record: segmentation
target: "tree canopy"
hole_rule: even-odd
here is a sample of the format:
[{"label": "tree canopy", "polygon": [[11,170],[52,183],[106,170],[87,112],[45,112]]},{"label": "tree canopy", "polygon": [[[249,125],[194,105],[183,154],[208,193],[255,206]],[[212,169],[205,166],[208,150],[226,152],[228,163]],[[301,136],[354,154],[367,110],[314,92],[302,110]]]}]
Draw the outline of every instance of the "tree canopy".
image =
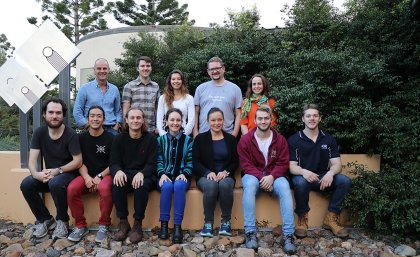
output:
[{"label": "tree canopy", "polygon": [[6,61],[7,57],[10,57],[15,49],[8,40],[6,35],[4,34],[0,34],[0,66]]},{"label": "tree canopy", "polygon": [[116,20],[120,22],[131,26],[148,25],[178,25],[187,22],[194,24],[195,20],[188,21],[189,12],[187,10],[188,4],[179,5],[178,1],[174,0],[146,0],[144,4],[139,4],[134,0],[124,0],[122,1],[110,2],[108,6],[112,6],[112,11]]},{"label": "tree canopy", "polygon": [[[80,37],[87,34],[95,31],[107,29],[107,23],[103,16],[109,11],[109,7],[105,5],[103,0],[34,0],[41,3],[42,12],[46,13],[46,15],[42,17],[42,20],[51,19],[69,39],[76,43],[80,40]],[[35,17],[29,17],[28,22],[35,25],[38,25],[38,19]]]},{"label": "tree canopy", "polygon": [[[3,137],[18,136],[19,115],[18,114],[19,112],[16,106],[10,107],[8,105],[1,97],[0,100],[0,138]],[[12,54],[15,48],[11,44],[8,40],[6,34],[0,34],[0,66],[6,62],[7,58],[11,57]]]}]

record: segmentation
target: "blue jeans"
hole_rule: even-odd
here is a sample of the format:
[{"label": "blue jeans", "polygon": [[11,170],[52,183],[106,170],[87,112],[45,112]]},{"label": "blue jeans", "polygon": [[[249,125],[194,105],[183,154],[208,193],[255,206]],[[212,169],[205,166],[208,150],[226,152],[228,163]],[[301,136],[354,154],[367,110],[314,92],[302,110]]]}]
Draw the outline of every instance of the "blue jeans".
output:
[{"label": "blue jeans", "polygon": [[37,221],[42,222],[51,218],[50,212],[49,212],[44,203],[44,201],[39,193],[50,192],[56,208],[57,212],[56,219],[66,222],[70,221],[69,220],[67,198],[67,187],[70,183],[78,174],[75,172],[67,172],[56,176],[50,180],[46,184],[32,177],[31,175],[26,177],[21,183],[20,188],[24,197],[30,208],[32,212],[36,217]]},{"label": "blue jeans", "polygon": [[112,128],[114,127],[112,126],[104,125],[106,126],[103,126],[105,130],[115,136],[119,134],[119,131]]},{"label": "blue jeans", "polygon": [[[294,224],[293,200],[290,187],[288,181],[285,177],[280,177],[275,179],[273,185],[273,194],[279,197],[280,207],[280,214],[282,218],[283,224],[282,228],[283,230],[283,235],[290,235],[294,234],[295,227]],[[255,220],[256,200],[255,202],[256,195],[260,189],[259,180],[254,176],[246,174],[242,177],[243,193],[243,198],[242,198],[244,217],[244,226],[245,232],[256,231]]]},{"label": "blue jeans", "polygon": [[231,215],[233,203],[233,191],[235,182],[233,178],[227,177],[218,182],[210,180],[205,177],[201,177],[197,183],[198,188],[203,192],[203,205],[204,209],[205,223],[214,223],[214,213],[218,196],[219,196],[221,212],[222,212],[222,223],[226,222],[231,220]]},{"label": "blue jeans", "polygon": [[186,201],[186,192],[190,185],[190,181],[186,182],[182,180],[176,180],[172,182],[167,181],[163,183],[162,187],[160,189],[161,193],[160,200],[160,221],[169,221],[170,217],[170,213],[172,201],[172,194],[174,197],[174,224],[179,225],[182,223]]},{"label": "blue jeans", "polygon": [[[308,204],[309,200],[309,194],[311,190],[317,191],[321,191],[319,182],[309,183],[304,177],[300,175],[296,175],[292,177],[292,182],[293,186],[296,205],[296,209],[295,211],[297,215],[301,216],[305,213],[309,212],[310,209]],[[332,196],[329,203],[328,210],[337,214],[340,214],[343,204],[345,195],[350,189],[352,184],[350,179],[346,176],[342,174],[338,174],[334,176],[333,181],[330,187],[323,190],[326,191],[332,191]],[[325,174],[325,173],[320,175],[320,180]]]}]

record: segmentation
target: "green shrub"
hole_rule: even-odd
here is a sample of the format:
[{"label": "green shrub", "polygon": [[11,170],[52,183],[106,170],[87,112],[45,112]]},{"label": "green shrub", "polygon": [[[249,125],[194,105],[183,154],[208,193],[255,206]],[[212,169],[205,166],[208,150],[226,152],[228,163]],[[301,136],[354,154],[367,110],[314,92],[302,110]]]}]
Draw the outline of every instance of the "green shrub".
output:
[{"label": "green shrub", "polygon": [[154,60],[152,78],[163,87],[163,82],[169,71],[174,68],[180,69],[186,74],[191,95],[199,84],[209,79],[206,69],[206,63],[209,58],[217,55],[224,60],[226,67],[225,78],[239,85],[244,93],[249,77],[256,73],[263,73],[270,82],[270,94],[276,101],[275,110],[279,117],[276,128],[286,137],[303,127],[301,119],[301,108],[304,103],[318,103],[323,111],[321,128],[336,137],[341,153],[376,153],[381,155],[381,172],[369,173],[356,166],[355,171],[359,177],[355,179],[353,189],[348,198],[348,207],[360,217],[357,225],[383,233],[414,235],[420,233],[418,216],[420,203],[419,188],[419,127],[418,110],[420,94],[419,24],[411,17],[408,0],[387,1],[383,0],[361,1],[349,1],[348,12],[340,14],[330,6],[330,1],[300,0],[287,13],[290,19],[286,28],[269,30],[258,30],[258,14],[252,10],[247,13],[229,15],[231,21],[227,21],[223,27],[217,26],[204,34],[187,25],[167,33],[158,39],[151,35],[141,34],[125,43],[123,56],[115,61],[119,69],[113,73],[117,85],[121,88],[124,84],[137,76],[134,61],[140,55],[149,55]]},{"label": "green shrub", "polygon": [[393,233],[400,236],[418,237],[420,234],[420,222],[418,218],[420,211],[420,200],[419,196],[420,188],[420,164],[416,162],[407,162],[398,169],[386,166],[378,172],[366,171],[363,165],[351,164],[347,165],[354,168],[353,173],[358,176],[353,180],[353,184],[351,192],[346,197],[346,206],[357,218],[356,226],[370,230],[378,234],[389,234]]},{"label": "green shrub", "polygon": [[16,136],[7,136],[5,137],[1,137],[0,140],[0,151],[19,151],[20,149],[20,142],[18,137]]}]

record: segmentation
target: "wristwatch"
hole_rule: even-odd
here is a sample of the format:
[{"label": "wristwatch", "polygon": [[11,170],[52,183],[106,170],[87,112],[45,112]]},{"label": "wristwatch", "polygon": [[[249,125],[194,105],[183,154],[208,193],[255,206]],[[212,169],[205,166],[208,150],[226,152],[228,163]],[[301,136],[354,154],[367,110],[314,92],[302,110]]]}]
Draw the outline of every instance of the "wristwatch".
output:
[{"label": "wristwatch", "polygon": [[63,167],[59,167],[57,168],[58,170],[58,175],[65,173],[64,172],[62,168]]},{"label": "wristwatch", "polygon": [[103,178],[103,177],[102,173],[100,173],[96,176],[102,180]]}]

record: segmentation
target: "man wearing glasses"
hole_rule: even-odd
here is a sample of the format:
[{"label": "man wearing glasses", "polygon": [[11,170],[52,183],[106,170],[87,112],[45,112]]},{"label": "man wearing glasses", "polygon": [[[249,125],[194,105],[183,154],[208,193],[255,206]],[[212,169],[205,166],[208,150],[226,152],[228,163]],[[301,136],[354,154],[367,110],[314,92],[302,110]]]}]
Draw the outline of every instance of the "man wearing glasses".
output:
[{"label": "man wearing glasses", "polygon": [[208,111],[213,107],[218,107],[223,111],[224,117],[224,123],[223,130],[231,134],[236,137],[238,134],[240,127],[240,110],[242,99],[242,94],[240,88],[235,84],[225,79],[224,76],[225,68],[222,60],[218,57],[212,57],[207,64],[207,71],[211,79],[210,81],[203,83],[197,87],[194,98],[194,101],[196,113],[195,125],[193,131],[194,138],[199,133],[205,132],[209,130],[209,126],[206,120]]}]

